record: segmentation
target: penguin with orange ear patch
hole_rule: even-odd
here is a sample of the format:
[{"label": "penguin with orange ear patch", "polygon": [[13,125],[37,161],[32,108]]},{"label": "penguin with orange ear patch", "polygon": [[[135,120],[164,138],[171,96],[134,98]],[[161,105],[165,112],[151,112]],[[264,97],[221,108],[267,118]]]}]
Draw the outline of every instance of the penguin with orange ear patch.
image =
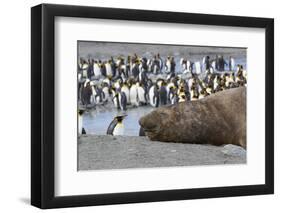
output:
[{"label": "penguin with orange ear patch", "polygon": [[124,126],[123,121],[127,115],[119,115],[115,117],[112,121],[108,127],[107,132],[108,135],[124,135]]}]

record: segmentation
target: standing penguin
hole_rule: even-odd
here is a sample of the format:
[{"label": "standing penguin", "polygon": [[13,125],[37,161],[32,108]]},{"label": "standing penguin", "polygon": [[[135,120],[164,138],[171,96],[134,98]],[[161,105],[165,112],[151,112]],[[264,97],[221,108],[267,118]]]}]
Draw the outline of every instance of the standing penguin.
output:
[{"label": "standing penguin", "polygon": [[138,92],[137,85],[133,82],[130,88],[130,94],[129,92],[130,96],[130,101],[132,106],[136,106],[137,107],[139,106],[138,97]]},{"label": "standing penguin", "polygon": [[197,85],[196,86],[194,82],[192,86],[191,87],[190,94],[191,98],[190,96],[191,101],[197,100],[199,97],[199,93]]},{"label": "standing penguin", "polygon": [[160,73],[162,73],[163,63],[163,61],[159,53],[157,55],[157,59],[159,62]]},{"label": "standing penguin", "polygon": [[134,62],[136,63],[133,63],[132,68],[132,75],[135,77],[133,78],[137,78],[139,74],[139,66],[138,62]]},{"label": "standing penguin", "polygon": [[172,57],[168,56],[165,63],[165,71],[167,74],[171,72],[172,65],[171,62],[171,58]]},{"label": "standing penguin", "polygon": [[119,95],[120,95],[118,91],[115,90],[117,89],[112,89],[111,93],[112,91],[112,99],[114,106],[118,109],[120,109]]},{"label": "standing penguin", "polygon": [[137,89],[138,105],[146,105],[147,102],[146,97],[146,93],[144,88],[143,85],[142,85],[138,82],[136,83]]},{"label": "standing penguin", "polygon": [[101,69],[99,63],[96,61],[94,61],[93,66],[93,72],[95,77],[100,77],[101,73]]},{"label": "standing penguin", "polygon": [[107,134],[110,135],[124,135],[124,126],[123,122],[124,118],[128,115],[119,115],[115,117],[110,124],[107,130]]},{"label": "standing penguin", "polygon": [[169,87],[168,88],[168,92],[169,90],[168,95],[168,99],[170,104],[175,104],[177,101],[178,97],[176,92],[176,88],[175,86],[171,86]]},{"label": "standing penguin", "polygon": [[181,58],[180,63],[182,71],[182,73],[186,74],[187,73],[190,71],[189,65],[187,59],[183,58]]},{"label": "standing penguin", "polygon": [[82,104],[86,106],[86,107],[91,104],[92,88],[91,84],[90,83],[89,79],[87,79],[84,84],[84,88],[83,86],[81,93],[82,100]]},{"label": "standing penguin", "polygon": [[167,103],[167,98],[168,94],[167,93],[167,89],[165,85],[165,82],[162,82],[162,84],[159,90],[160,105],[163,106],[161,105],[166,105]]},{"label": "standing penguin", "polygon": [[86,132],[83,126],[83,115],[85,111],[86,110],[79,109],[78,112],[78,135],[86,134]]},{"label": "standing penguin", "polygon": [[195,68],[195,72],[197,75],[201,74],[201,66],[200,61],[196,61],[194,64]]},{"label": "standing penguin", "polygon": [[122,85],[121,90],[121,92],[124,92],[126,96],[127,104],[130,104],[130,91],[128,85],[129,84],[125,81]]},{"label": "standing penguin", "polygon": [[127,109],[127,98],[125,93],[123,92],[119,92],[118,95],[119,102],[121,110],[126,111]]},{"label": "standing penguin", "polygon": [[83,60],[82,65],[81,63],[82,76],[83,78],[87,78],[87,72],[89,65],[86,60]]},{"label": "standing penguin", "polygon": [[107,102],[109,98],[109,88],[107,84],[103,84],[102,87],[103,101],[103,102]]},{"label": "standing penguin", "polygon": [[150,105],[154,107],[158,107],[159,105],[159,93],[157,84],[153,85],[152,85],[149,90],[149,101]]},{"label": "standing penguin", "polygon": [[109,78],[110,78],[114,77],[113,73],[114,75],[111,63],[110,59],[109,61],[108,61],[104,64],[106,72],[106,76]]},{"label": "standing penguin", "polygon": [[233,57],[231,55],[229,58],[229,65],[228,63],[229,67],[229,71],[234,71],[235,63],[235,61]]}]

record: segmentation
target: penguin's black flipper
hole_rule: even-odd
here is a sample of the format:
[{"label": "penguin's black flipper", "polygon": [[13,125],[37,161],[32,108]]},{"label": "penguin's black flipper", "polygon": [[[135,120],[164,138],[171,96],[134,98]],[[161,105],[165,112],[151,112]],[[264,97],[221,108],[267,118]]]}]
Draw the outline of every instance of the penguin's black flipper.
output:
[{"label": "penguin's black flipper", "polygon": [[113,135],[113,133],[114,129],[117,124],[117,120],[115,119],[113,119],[113,120],[108,127],[107,132],[106,134],[109,135]]},{"label": "penguin's black flipper", "polygon": [[84,134],[85,136],[86,132],[84,128],[83,126],[82,128],[82,136]]}]

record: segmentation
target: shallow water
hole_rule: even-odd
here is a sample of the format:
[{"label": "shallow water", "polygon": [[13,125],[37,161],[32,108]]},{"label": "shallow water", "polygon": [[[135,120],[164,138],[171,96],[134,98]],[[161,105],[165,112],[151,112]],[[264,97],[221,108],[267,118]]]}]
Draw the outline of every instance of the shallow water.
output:
[{"label": "shallow water", "polygon": [[129,108],[127,111],[123,112],[114,108],[101,110],[94,110],[94,109],[90,111],[85,113],[83,117],[83,125],[87,133],[87,134],[102,135],[106,135],[106,132],[109,125],[114,118],[118,113],[123,113],[127,114],[123,122],[124,126],[124,134],[128,136],[138,136],[140,127],[138,122],[139,118],[147,114],[156,108],[154,108],[150,106],[141,106],[137,108]]}]

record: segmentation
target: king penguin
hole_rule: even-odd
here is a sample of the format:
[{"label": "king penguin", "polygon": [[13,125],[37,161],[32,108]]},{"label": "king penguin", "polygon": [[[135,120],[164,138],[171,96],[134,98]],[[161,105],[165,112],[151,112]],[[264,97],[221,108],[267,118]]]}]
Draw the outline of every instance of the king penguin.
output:
[{"label": "king penguin", "polygon": [[121,110],[126,111],[127,109],[127,98],[125,93],[123,92],[119,92],[118,95],[119,102]]},{"label": "king penguin", "polygon": [[124,126],[123,122],[124,118],[128,115],[119,115],[115,117],[110,124],[107,130],[107,134],[110,135],[124,135]]},{"label": "king penguin", "polygon": [[86,110],[79,109],[78,112],[78,133],[79,135],[84,134],[86,134],[86,132],[83,126],[83,115],[85,111]]},{"label": "king penguin", "polygon": [[152,107],[158,107],[159,105],[159,93],[157,84],[156,83],[150,87],[149,92],[149,102]]}]

